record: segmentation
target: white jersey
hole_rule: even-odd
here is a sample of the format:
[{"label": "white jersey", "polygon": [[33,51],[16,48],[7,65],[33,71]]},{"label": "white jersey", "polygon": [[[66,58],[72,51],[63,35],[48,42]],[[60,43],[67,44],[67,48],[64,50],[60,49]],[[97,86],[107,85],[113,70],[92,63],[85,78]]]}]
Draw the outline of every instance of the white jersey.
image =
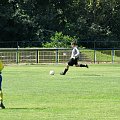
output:
[{"label": "white jersey", "polygon": [[79,58],[79,53],[80,55],[79,49],[78,51],[77,47],[74,47],[72,51],[71,58]]}]

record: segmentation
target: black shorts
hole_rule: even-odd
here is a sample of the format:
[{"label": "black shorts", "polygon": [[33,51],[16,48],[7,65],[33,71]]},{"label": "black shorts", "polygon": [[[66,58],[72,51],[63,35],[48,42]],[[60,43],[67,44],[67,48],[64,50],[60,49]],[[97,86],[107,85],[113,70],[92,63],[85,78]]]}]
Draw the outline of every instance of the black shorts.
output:
[{"label": "black shorts", "polygon": [[77,65],[78,63],[78,58],[74,58],[76,59],[71,58],[68,63],[69,66]]}]

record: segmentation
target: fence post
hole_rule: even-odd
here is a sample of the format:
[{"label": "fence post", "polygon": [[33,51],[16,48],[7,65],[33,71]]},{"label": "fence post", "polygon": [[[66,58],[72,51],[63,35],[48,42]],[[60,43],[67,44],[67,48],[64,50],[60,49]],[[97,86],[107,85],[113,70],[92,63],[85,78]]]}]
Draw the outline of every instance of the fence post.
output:
[{"label": "fence post", "polygon": [[39,50],[37,49],[36,53],[37,51],[37,55],[36,62],[39,63]]},{"label": "fence post", "polygon": [[114,63],[114,58],[115,52],[113,47],[112,52],[112,63]]},{"label": "fence post", "polygon": [[56,48],[56,64],[58,64],[58,48]]},{"label": "fence post", "polygon": [[94,65],[96,62],[96,50],[94,48]]},{"label": "fence post", "polygon": [[94,65],[96,62],[96,41],[94,41]]},{"label": "fence post", "polygon": [[17,41],[17,45],[16,56],[16,62],[18,65],[19,61],[19,48],[18,43]]}]

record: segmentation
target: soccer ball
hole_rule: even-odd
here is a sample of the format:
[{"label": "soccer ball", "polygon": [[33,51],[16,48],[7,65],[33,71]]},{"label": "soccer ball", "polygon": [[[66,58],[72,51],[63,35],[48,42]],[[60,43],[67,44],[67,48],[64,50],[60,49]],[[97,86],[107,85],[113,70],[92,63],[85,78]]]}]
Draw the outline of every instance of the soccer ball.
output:
[{"label": "soccer ball", "polygon": [[4,66],[1,60],[0,63],[0,71],[2,71],[4,67]]},{"label": "soccer ball", "polygon": [[54,75],[56,73],[52,70],[50,70],[49,74],[52,75]]}]

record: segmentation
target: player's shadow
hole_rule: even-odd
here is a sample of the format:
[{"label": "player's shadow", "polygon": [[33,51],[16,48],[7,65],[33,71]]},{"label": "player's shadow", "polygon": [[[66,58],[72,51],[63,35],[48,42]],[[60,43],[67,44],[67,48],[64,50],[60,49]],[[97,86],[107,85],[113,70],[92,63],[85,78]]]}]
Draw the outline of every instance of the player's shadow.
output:
[{"label": "player's shadow", "polygon": [[84,76],[101,76],[103,75],[97,74],[84,74]]},{"label": "player's shadow", "polygon": [[42,108],[38,107],[34,108],[29,108],[25,107],[27,108],[4,108],[6,109],[10,110],[8,109],[15,110],[44,110],[49,108]]}]

